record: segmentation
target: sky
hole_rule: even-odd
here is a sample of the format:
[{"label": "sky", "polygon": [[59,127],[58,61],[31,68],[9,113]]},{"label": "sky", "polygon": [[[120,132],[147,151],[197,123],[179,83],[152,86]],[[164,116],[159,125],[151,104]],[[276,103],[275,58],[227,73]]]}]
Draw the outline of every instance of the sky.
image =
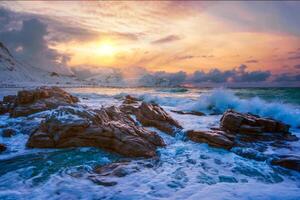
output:
[{"label": "sky", "polygon": [[250,84],[261,82],[294,85],[298,85],[300,80],[300,2],[296,1],[170,1],[58,1],[24,1],[12,2],[0,1],[0,40],[12,50],[14,54],[23,59],[32,62],[42,68],[61,69],[64,73],[79,72],[83,74],[87,71],[92,75],[107,69],[121,70],[124,76],[131,78],[138,75],[148,82],[157,77],[170,80],[194,83],[210,82],[215,83],[238,83],[243,82]]}]

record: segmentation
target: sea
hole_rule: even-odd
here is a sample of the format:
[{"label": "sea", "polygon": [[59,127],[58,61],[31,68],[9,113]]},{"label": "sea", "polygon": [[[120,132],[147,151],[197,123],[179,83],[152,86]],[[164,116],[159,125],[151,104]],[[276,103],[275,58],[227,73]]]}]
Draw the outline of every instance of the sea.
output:
[{"label": "sea", "polygon": [[[143,101],[156,103],[163,107],[168,113],[182,125],[184,129],[173,137],[154,128],[147,128],[157,132],[164,140],[167,146],[158,149],[158,156],[153,162],[153,167],[139,166],[139,159],[135,159],[132,163],[137,170],[123,177],[107,177],[118,184],[111,186],[98,185],[86,177],[92,174],[94,168],[122,160],[127,158],[95,148],[41,149],[26,149],[26,143],[29,136],[28,124],[24,123],[24,118],[10,118],[6,115],[0,115],[0,133],[4,127],[10,127],[16,130],[17,134],[10,138],[0,137],[0,142],[6,145],[8,149],[0,155],[0,200],[28,199],[67,200],[77,199],[100,200],[150,200],[154,199],[205,200],[300,200],[300,173],[295,171],[271,165],[270,158],[275,155],[300,155],[300,141],[290,142],[286,145],[270,146],[259,151],[249,151],[250,157],[241,156],[241,149],[234,149],[229,151],[190,141],[185,138],[184,132],[188,130],[207,130],[212,127],[217,127],[223,112],[230,108],[240,112],[250,113],[279,120],[290,125],[290,132],[300,138],[300,88],[180,88],[91,88],[83,87],[81,88],[63,88],[80,99],[80,104],[93,108],[99,108],[103,106],[120,105],[125,96],[130,95],[142,99]],[[182,115],[170,111],[172,110],[197,111],[205,112],[206,116]],[[0,100],[6,94],[15,94],[21,88],[0,88]],[[33,117],[30,123],[39,123],[41,119],[37,119]]]}]

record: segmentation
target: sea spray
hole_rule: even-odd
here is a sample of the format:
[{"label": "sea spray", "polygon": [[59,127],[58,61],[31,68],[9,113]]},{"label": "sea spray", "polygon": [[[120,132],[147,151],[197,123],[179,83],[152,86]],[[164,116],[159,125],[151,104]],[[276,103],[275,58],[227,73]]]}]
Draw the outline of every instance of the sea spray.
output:
[{"label": "sea spray", "polygon": [[184,106],[186,110],[190,110],[201,111],[222,113],[228,109],[233,109],[240,112],[246,112],[262,116],[276,119],[286,123],[294,127],[300,127],[300,108],[295,105],[289,104],[285,104],[277,102],[269,102],[258,97],[255,97],[247,99],[243,99],[235,95],[233,91],[226,89],[215,89],[210,92],[201,94],[197,101]]}]

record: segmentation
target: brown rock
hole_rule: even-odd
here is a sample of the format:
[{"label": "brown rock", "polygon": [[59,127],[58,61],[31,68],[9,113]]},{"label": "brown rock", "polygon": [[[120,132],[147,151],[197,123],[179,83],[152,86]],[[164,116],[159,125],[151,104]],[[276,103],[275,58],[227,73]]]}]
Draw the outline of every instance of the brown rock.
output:
[{"label": "brown rock", "polygon": [[279,166],[294,170],[295,170],[300,172],[300,157],[298,156],[283,156],[285,157],[275,159],[270,162],[274,165],[279,165]]},{"label": "brown rock", "polygon": [[55,110],[40,126],[37,131],[30,136],[27,145],[28,147],[47,148],[54,148],[77,147],[89,146],[102,148],[106,150],[130,157],[151,157],[156,155],[156,148],[165,145],[161,137],[154,132],[149,131],[135,124],[134,120],[128,115],[123,113],[116,107],[103,108],[99,110],[85,110],[79,107],[72,107],[61,107]]},{"label": "brown rock", "polygon": [[67,105],[71,105],[78,102],[78,98],[73,96],[61,89],[57,87],[42,87],[32,90],[23,90],[18,92],[17,96],[11,95],[3,97],[3,103],[0,104],[0,114],[3,114],[9,112],[11,117],[27,116],[28,115],[46,110],[51,109],[57,108],[59,106]]},{"label": "brown rock", "polygon": [[182,129],[182,128],[177,121],[172,118],[169,114],[165,112],[163,108],[156,104],[152,104],[143,102],[138,108],[135,114],[137,118],[141,123],[144,126],[152,126],[171,135],[175,135],[177,129]]},{"label": "brown rock", "polygon": [[127,95],[124,100],[123,103],[124,104],[135,104],[139,102],[139,99],[136,98],[129,95]]},{"label": "brown rock", "polygon": [[267,118],[262,118],[256,115],[246,114],[236,112],[232,110],[227,110],[223,115],[221,119],[221,122],[220,127],[224,130],[229,131],[234,133],[249,134],[257,134],[265,132],[274,133],[288,133],[289,129],[289,125],[282,123],[282,122]]},{"label": "brown rock", "polygon": [[234,137],[230,136],[231,135],[223,131],[217,130],[202,131],[198,131],[190,130],[191,131],[187,131],[187,137],[194,142],[205,143],[209,144],[211,146],[221,148],[229,149],[233,147],[234,143]]}]

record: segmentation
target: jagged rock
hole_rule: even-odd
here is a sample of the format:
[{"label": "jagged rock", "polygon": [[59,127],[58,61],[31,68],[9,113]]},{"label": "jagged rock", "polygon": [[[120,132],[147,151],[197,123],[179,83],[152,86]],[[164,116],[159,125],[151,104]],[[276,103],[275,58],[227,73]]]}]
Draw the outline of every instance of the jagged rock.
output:
[{"label": "jagged rock", "polygon": [[123,102],[123,104],[135,104],[139,102],[140,100],[137,98],[133,97],[129,95],[128,95],[126,96],[125,97],[125,98]]},{"label": "jagged rock", "polygon": [[5,145],[0,143],[0,153],[6,150],[7,149]]},{"label": "jagged rock", "polygon": [[247,134],[259,134],[264,132],[277,133],[288,133],[289,129],[289,125],[282,123],[282,122],[267,118],[262,118],[256,115],[239,113],[232,110],[227,110],[223,115],[221,119],[221,122],[220,127],[224,130],[234,133]]},{"label": "jagged rock", "polygon": [[28,115],[46,110],[57,108],[59,106],[69,105],[79,102],[78,98],[72,95],[57,87],[42,87],[32,90],[23,90],[18,92],[17,96],[11,95],[3,97],[3,101],[0,105],[0,114],[3,114],[9,112],[11,117],[27,116]]},{"label": "jagged rock", "polygon": [[175,135],[177,129],[182,129],[181,125],[175,120],[162,108],[158,105],[156,104],[152,104],[143,102],[137,109],[135,112],[136,117],[138,121],[140,121],[143,126],[152,126],[171,135]]},{"label": "jagged rock", "polygon": [[229,149],[233,147],[234,143],[234,136],[231,135],[225,132],[220,130],[216,130],[200,131],[189,130],[186,134],[187,138],[195,142],[204,143],[206,143],[211,146],[221,148]]},{"label": "jagged rock", "polygon": [[121,106],[120,105],[120,110],[125,113],[130,114],[135,114],[138,108],[141,104],[141,102],[136,98],[129,95],[127,95],[124,100]]},{"label": "jagged rock", "polygon": [[300,157],[298,156],[284,156],[280,158],[273,159],[271,163],[274,165],[278,165],[282,167],[298,171],[300,172]]},{"label": "jagged rock", "polygon": [[2,131],[2,136],[5,137],[11,137],[16,134],[16,131],[14,129],[8,128],[3,130]]},{"label": "jagged rock", "polygon": [[205,113],[197,111],[185,111],[171,110],[173,112],[178,114],[187,115],[192,115],[201,116],[205,116]]},{"label": "jagged rock", "polygon": [[32,134],[29,139],[27,145],[28,147],[47,148],[56,148],[75,147],[90,146],[102,148],[106,150],[130,157],[152,157],[156,155],[156,148],[165,145],[161,137],[156,133],[145,129],[136,125],[133,119],[128,115],[122,112],[117,108],[113,106],[108,108],[103,108],[99,110],[87,110],[80,107],[74,107],[68,106],[66,107],[60,107],[57,109],[43,121],[37,131]]}]

